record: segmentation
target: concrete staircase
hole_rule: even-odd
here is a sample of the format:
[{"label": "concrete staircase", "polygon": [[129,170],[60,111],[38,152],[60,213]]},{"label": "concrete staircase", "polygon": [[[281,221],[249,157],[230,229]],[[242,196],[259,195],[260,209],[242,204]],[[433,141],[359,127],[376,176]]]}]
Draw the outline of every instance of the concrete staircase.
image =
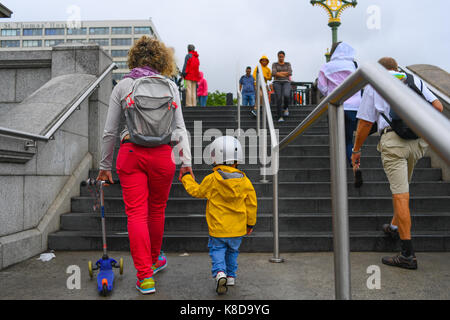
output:
[{"label": "concrete staircase", "polygon": [[[280,252],[323,251],[333,251],[330,188],[330,170],[327,120],[325,116],[318,124],[281,153],[279,178]],[[348,168],[348,181],[351,251],[397,251],[400,245],[386,237],[381,230],[382,224],[389,222],[392,216],[392,202],[389,187],[376,146],[379,137],[369,137],[364,149],[362,162],[364,185],[359,189],[354,189],[352,171]],[[425,157],[417,164],[411,186],[412,231],[415,249],[419,251],[450,251],[450,183],[441,181],[441,170],[431,168],[430,159]],[[163,250],[182,252],[207,251],[207,224],[204,216],[206,201],[191,198],[178,181],[178,170],[172,188],[167,208]],[[81,188],[81,195],[72,199],[71,212],[61,216],[61,230],[49,236],[49,248],[56,250],[101,250],[101,233],[100,214],[92,212],[93,199],[85,188]],[[245,239],[240,249],[244,252],[269,252],[273,251],[272,226],[272,184],[260,183],[260,166],[256,164],[246,164],[241,166],[253,183],[258,197],[258,221],[253,235]],[[126,218],[119,185],[106,188],[106,208],[108,239],[108,247],[112,250],[129,250]],[[193,121],[202,121],[203,132],[211,128],[220,129],[224,135],[226,129],[236,129],[237,112],[235,107],[184,108],[186,125],[194,140]],[[280,131],[281,138],[295,128],[314,107],[290,107],[291,115],[285,123],[275,125]],[[255,120],[244,107],[241,113],[243,130],[255,127]],[[193,165],[198,183],[211,171],[211,165]],[[92,170],[89,176],[96,177],[98,171]]]}]

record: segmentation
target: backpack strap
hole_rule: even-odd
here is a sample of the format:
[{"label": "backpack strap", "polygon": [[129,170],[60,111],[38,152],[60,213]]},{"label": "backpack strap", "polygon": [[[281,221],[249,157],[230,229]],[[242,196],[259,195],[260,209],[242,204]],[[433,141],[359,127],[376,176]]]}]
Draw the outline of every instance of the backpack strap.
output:
[{"label": "backpack strap", "polygon": [[[354,59],[353,62],[357,70],[359,68],[358,64]],[[361,96],[362,99],[364,92],[364,88],[360,90]]]},{"label": "backpack strap", "polygon": [[392,121],[390,120],[389,119],[384,113],[381,113],[381,115],[392,128]]},{"label": "backpack strap", "polygon": [[421,89],[419,89],[416,85],[414,80],[414,76],[412,74],[408,73],[405,74],[407,75],[406,82],[407,86],[414,90],[415,92],[423,97],[423,83],[421,80]]}]

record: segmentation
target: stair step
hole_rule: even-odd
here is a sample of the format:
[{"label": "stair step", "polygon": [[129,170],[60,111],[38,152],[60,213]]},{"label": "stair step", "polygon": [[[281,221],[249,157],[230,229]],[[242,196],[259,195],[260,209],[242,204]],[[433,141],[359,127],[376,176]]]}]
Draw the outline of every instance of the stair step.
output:
[{"label": "stair step", "polygon": [[[302,157],[281,155],[279,159],[280,167],[287,169],[304,168],[330,168],[330,157],[328,156],[311,157],[307,156]],[[379,156],[362,156],[361,161],[361,169],[370,168],[382,168],[381,160]],[[253,158],[247,157],[244,164],[240,164],[240,168],[243,170],[254,167],[257,168],[261,167],[261,162],[259,158]],[[205,159],[192,157],[193,169],[200,168],[211,168],[211,164],[205,163]],[[419,160],[416,165],[416,168],[427,168],[431,167],[431,162],[430,158],[426,157]],[[182,163],[179,157],[175,156],[175,162],[178,166]],[[270,159],[268,159],[268,166],[270,166]]]},{"label": "stair step", "polygon": [[[314,145],[318,146],[323,145],[329,146],[329,136],[322,134],[303,134],[293,141],[289,146],[303,146]],[[214,137],[208,140],[206,136],[198,135],[191,134],[190,138],[191,146],[191,150],[193,153],[194,142],[202,141],[202,147],[205,147],[210,144]],[[379,141],[379,136],[369,136],[365,142],[362,150],[364,151],[366,147],[376,146]],[[245,144],[248,145],[253,142],[249,139],[254,137],[252,136],[245,135],[241,138],[245,140]],[[120,145],[118,139],[116,142],[116,152]],[[270,146],[270,140],[269,135],[267,139],[268,146]],[[284,136],[280,136],[280,143]],[[223,136],[227,132],[221,132]],[[281,152],[283,153],[284,148]]]},{"label": "stair step", "polygon": [[[279,229],[285,232],[307,232],[332,231],[332,218],[331,213],[299,213],[287,214],[283,213],[279,213]],[[175,214],[171,215],[167,215],[165,221],[165,232],[193,232],[208,231],[205,214]],[[100,232],[101,228],[101,215],[97,212],[89,213],[71,213],[62,215],[61,220],[61,230],[70,231],[93,231]],[[450,212],[443,213],[412,213],[412,232],[421,231],[446,231],[450,230]],[[392,217],[392,213],[349,213],[349,226],[351,232],[358,231],[380,231],[382,225],[391,221]],[[127,232],[127,216],[123,213],[106,213],[106,224],[107,232]],[[256,229],[260,232],[273,231],[273,218],[272,214],[258,214]]]},{"label": "stair step", "polygon": [[[304,197],[311,196],[330,196],[331,190],[331,182],[279,182],[279,194],[285,196],[293,197],[299,195]],[[410,192],[416,196],[450,196],[450,182],[415,182],[410,184]],[[356,197],[363,196],[390,196],[391,192],[387,181],[382,182],[366,182],[362,188],[355,188],[352,181],[348,183],[348,195]],[[255,181],[253,183],[257,196],[272,196],[273,188],[272,184]],[[170,192],[169,199],[176,197],[185,197],[187,194],[183,185],[178,181],[173,184]],[[105,189],[105,197],[118,197],[122,196],[121,185],[114,185]],[[85,187],[81,190],[81,196],[90,196],[89,188]]]},{"label": "stair step", "polygon": [[[280,232],[279,245],[281,252],[333,251],[333,232]],[[102,238],[99,232],[59,231],[50,235],[48,241],[49,250],[102,250]],[[165,232],[162,247],[165,252],[207,252],[208,234],[204,232]],[[393,252],[399,250],[399,243],[393,241],[380,231],[364,232],[350,232],[350,251],[358,251]],[[416,252],[427,251],[450,251],[450,232],[435,232],[427,231],[412,233],[412,238]],[[240,252],[271,252],[273,245],[273,232],[259,232],[255,231],[251,236],[245,237],[240,248]],[[108,249],[116,251],[129,251],[129,246],[128,234],[124,233],[107,235]]]},{"label": "stair step", "polygon": [[[330,182],[330,168],[313,168],[305,169],[301,168],[293,169],[288,169],[280,168],[278,175],[279,181],[286,182]],[[440,169],[432,168],[416,168],[413,173],[412,182],[439,182],[442,178],[442,173]],[[382,168],[367,168],[362,171],[364,182],[375,182],[387,181],[385,173]],[[247,168],[243,170],[247,176],[253,183],[261,180],[261,170],[258,168]],[[204,169],[195,169],[196,182],[201,182],[205,176],[212,172],[212,168],[206,168]],[[347,169],[347,179],[349,182],[353,181],[353,173],[352,169]],[[91,170],[89,176],[93,178],[97,178],[99,170]],[[113,179],[119,179],[116,170],[112,171]],[[174,182],[178,182],[178,168],[174,178]],[[266,177],[269,181],[273,180],[271,176]]]},{"label": "stair step", "polygon": [[[281,196],[279,199],[279,211],[287,213],[298,212],[331,212],[331,197],[285,197]],[[392,199],[389,195],[384,197],[348,197],[349,212],[386,212],[392,210]],[[450,207],[450,197],[440,196],[427,196],[421,197],[413,195],[410,200],[410,207],[412,212],[429,212],[430,208],[435,212],[448,212]],[[204,213],[206,208],[206,201],[202,199],[197,199],[187,196],[188,197],[173,198],[169,200],[166,210],[166,214],[193,213]],[[87,212],[91,211],[94,203],[94,199],[87,197],[73,197],[71,203],[71,208],[72,212]],[[124,212],[124,204],[121,197],[109,197],[105,199],[105,208],[106,212]],[[268,213],[272,212],[272,197],[260,197],[258,200],[258,213]]]}]

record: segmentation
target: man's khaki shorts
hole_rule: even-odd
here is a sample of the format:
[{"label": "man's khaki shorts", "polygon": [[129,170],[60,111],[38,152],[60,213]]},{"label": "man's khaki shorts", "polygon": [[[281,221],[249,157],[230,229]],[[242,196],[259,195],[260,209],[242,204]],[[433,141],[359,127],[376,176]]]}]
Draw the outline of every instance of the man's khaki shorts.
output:
[{"label": "man's khaki shorts", "polygon": [[401,138],[394,132],[387,132],[381,136],[377,149],[381,154],[381,158],[384,170],[389,181],[392,194],[409,193],[409,184],[411,181],[414,167],[418,160],[424,156],[428,148],[428,144],[421,138],[414,140],[406,140]]}]

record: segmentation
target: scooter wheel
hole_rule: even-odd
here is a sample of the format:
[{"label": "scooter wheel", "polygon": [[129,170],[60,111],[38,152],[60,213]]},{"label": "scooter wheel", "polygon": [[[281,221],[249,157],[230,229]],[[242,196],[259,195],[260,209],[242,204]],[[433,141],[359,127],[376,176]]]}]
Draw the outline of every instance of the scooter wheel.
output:
[{"label": "scooter wheel", "polygon": [[92,261],[88,261],[88,265],[89,275],[91,279],[93,278],[93,274]]},{"label": "scooter wheel", "polygon": [[102,294],[105,298],[106,297],[108,293],[108,289],[107,284],[103,284],[102,290]]},{"label": "scooter wheel", "polygon": [[121,276],[123,273],[124,263],[123,258],[120,258],[119,263],[119,272]]}]

